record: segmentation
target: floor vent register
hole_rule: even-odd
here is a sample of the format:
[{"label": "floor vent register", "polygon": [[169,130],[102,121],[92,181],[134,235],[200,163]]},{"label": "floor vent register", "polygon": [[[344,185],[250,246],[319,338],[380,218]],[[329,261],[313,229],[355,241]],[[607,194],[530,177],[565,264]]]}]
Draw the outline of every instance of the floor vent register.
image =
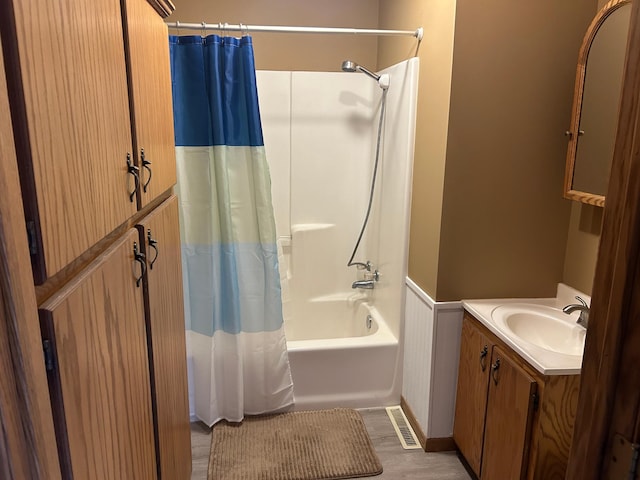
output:
[{"label": "floor vent register", "polygon": [[394,406],[392,407],[386,407],[386,410],[391,422],[404,449],[420,449],[422,448],[401,407],[399,406]]}]

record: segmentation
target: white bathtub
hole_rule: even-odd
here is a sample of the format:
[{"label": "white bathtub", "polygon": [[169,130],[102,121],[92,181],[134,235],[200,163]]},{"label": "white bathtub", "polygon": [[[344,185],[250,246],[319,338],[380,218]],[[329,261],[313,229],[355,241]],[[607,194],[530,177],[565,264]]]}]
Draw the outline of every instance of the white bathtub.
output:
[{"label": "white bathtub", "polygon": [[285,322],[289,358],[294,385],[295,409],[300,410],[339,407],[360,408],[393,405],[398,403],[397,393],[398,341],[376,310],[363,300],[354,301],[345,298],[341,300],[320,298],[296,306]]}]

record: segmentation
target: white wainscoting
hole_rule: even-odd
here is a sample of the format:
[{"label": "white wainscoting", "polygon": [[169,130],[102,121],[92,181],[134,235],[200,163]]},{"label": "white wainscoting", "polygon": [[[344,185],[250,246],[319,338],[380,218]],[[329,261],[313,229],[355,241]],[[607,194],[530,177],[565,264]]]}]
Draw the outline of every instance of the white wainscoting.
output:
[{"label": "white wainscoting", "polygon": [[405,315],[403,375],[402,395],[414,414],[427,439],[444,438],[452,437],[455,406],[455,402],[463,308],[461,302],[435,302],[407,276],[406,281],[407,288]]}]

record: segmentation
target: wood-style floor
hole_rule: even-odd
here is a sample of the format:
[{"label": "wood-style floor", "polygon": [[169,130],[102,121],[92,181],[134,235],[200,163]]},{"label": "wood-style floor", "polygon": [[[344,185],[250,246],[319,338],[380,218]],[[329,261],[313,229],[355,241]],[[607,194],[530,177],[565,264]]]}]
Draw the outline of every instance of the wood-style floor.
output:
[{"label": "wood-style floor", "polygon": [[[455,452],[426,453],[420,449],[404,450],[384,409],[366,409],[360,411],[367,427],[368,432],[378,455],[383,465],[384,470],[382,474],[371,479],[456,480],[470,480],[469,476],[459,460]],[[199,423],[193,423],[191,427],[193,466],[192,480],[206,480],[210,445],[210,429]]]}]

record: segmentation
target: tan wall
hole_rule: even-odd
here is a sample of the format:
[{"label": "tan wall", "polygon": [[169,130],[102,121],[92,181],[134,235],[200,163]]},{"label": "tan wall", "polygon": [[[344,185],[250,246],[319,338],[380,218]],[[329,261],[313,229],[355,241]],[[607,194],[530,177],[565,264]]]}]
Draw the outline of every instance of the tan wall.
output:
[{"label": "tan wall", "polygon": [[564,268],[563,282],[591,296],[596,263],[603,217],[603,208],[573,202],[572,205]]},{"label": "tan wall", "polygon": [[[177,10],[166,20],[194,23],[206,22],[235,24],[313,26],[366,28],[378,28],[378,0],[325,0],[321,2],[311,2],[295,0],[239,0],[224,2],[205,0],[173,0]],[[372,69],[376,69],[377,53],[377,37],[371,36],[251,33],[254,40],[254,50],[257,70],[339,71],[343,60],[348,58]],[[180,32],[187,35],[189,30]]]},{"label": "tan wall", "polygon": [[[427,2],[420,0],[380,0],[380,28],[395,29],[414,29],[421,25],[424,29],[424,37],[417,52],[420,59],[419,86],[413,180],[410,246],[409,276],[424,290],[435,299],[440,241],[440,230],[449,111],[455,8],[455,2],[448,0],[434,0]],[[383,68],[406,59],[416,54],[416,40],[409,38],[381,37],[379,41],[378,67]]]},{"label": "tan wall", "polygon": [[585,30],[596,10],[596,0],[519,2],[504,8],[504,2],[496,1],[458,0],[457,8],[451,107],[437,294],[438,300],[511,296],[554,296],[557,282],[562,280],[570,202],[561,199],[567,143],[563,134],[569,122],[577,54]]}]

